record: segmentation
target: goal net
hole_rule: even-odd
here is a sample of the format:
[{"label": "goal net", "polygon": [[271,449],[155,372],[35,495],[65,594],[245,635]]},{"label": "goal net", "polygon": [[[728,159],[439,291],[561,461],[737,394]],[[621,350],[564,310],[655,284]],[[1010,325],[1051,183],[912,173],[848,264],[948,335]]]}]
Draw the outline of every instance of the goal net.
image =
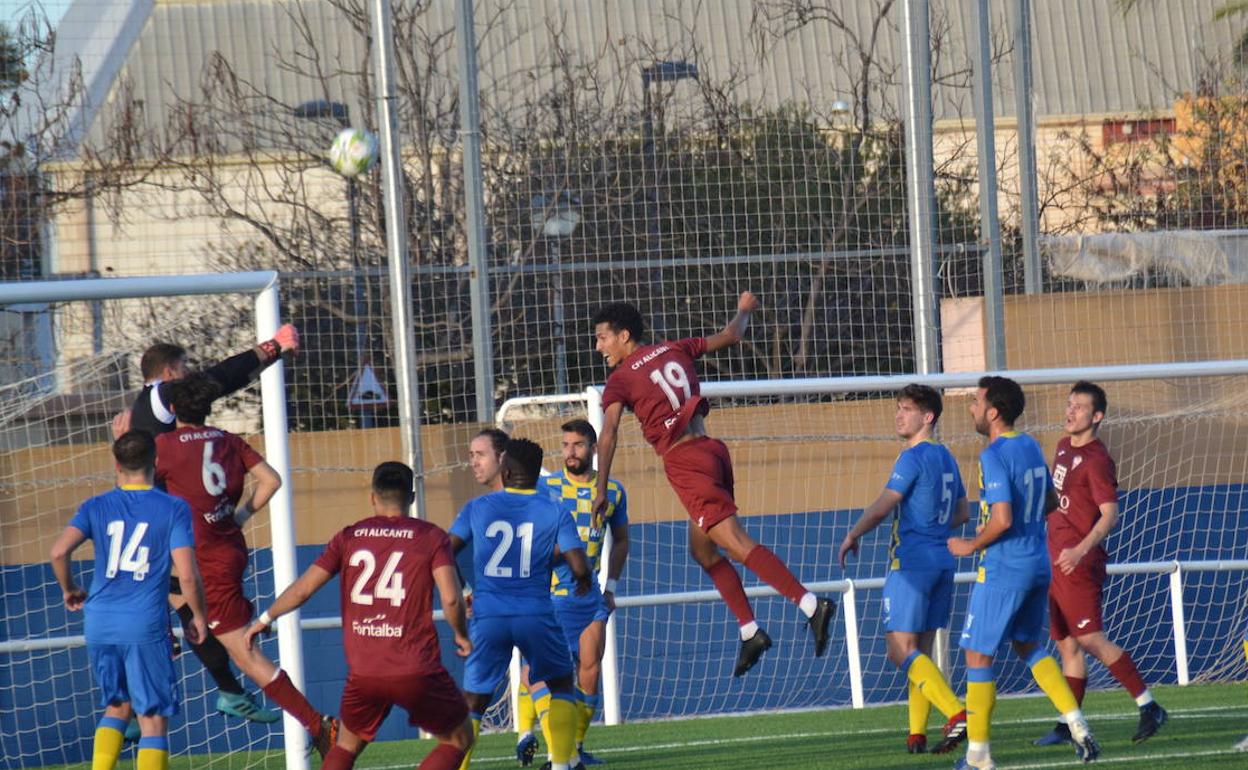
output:
[{"label": "goal net", "polygon": [[[193,366],[210,364],[254,344],[259,320],[252,296],[234,293],[187,297],[66,301],[7,307],[9,324],[0,361],[13,374],[0,389],[0,670],[0,769],[90,761],[94,731],[101,712],[82,637],[82,612],[67,613],[47,560],[50,546],[84,500],[114,487],[110,421],[141,386],[138,357],[154,341],[177,342],[190,350]],[[182,694],[181,714],[169,721],[172,753],[192,755],[191,768],[244,768],[283,765],[283,724],[259,725],[216,713],[216,685],[186,644],[176,663]],[[263,607],[272,600],[275,577],[270,528],[275,506],[249,522],[244,533],[253,552],[243,591]],[[264,451],[260,387],[254,386],[214,405],[213,424],[242,434]],[[89,586],[93,567],[91,543],[76,552],[73,570],[80,585]],[[299,662],[279,653],[277,638],[264,642],[265,654],[289,668]],[[257,696],[259,687],[235,670],[244,688]],[[269,432],[269,460],[275,464],[273,434]],[[123,752],[123,761],[134,756],[132,745]],[[302,758],[303,740],[295,747]]]},{"label": "goal net", "polygon": [[[866,392],[862,380],[829,380],[803,395],[789,396],[791,381],[704,385],[713,402],[707,430],[727,443],[733,456],[737,499],[747,532],[781,556],[804,583],[842,591],[850,579],[826,658],[816,659],[799,611],[774,594],[753,599],[758,620],[776,642],[757,667],[740,680],[731,676],[738,644],[734,620],[688,552],[686,517],[631,415],[624,418],[613,474],[627,489],[631,527],[629,561],[619,588],[624,606],[617,614],[619,708],[622,720],[849,705],[854,701],[851,658],[857,658],[865,703],[904,701],[907,684],[886,658],[881,623],[881,590],[889,538],[887,522],[863,540],[861,553],[842,571],[836,563],[836,548],[865,505],[877,496],[901,447],[893,432],[896,389],[917,378],[877,378]],[[1180,677],[1173,623],[1173,563],[1241,559],[1248,550],[1248,400],[1242,376],[1170,377],[1105,382],[1111,407],[1101,436],[1119,463],[1121,522],[1108,541],[1111,563],[1140,571],[1111,577],[1104,598],[1108,634],[1131,653],[1149,683],[1175,682]],[[1240,638],[1248,618],[1248,563],[1184,567],[1180,575],[1187,664],[1193,681],[1242,679],[1245,667]],[[957,455],[972,504],[977,498],[977,454],[984,442],[974,431],[967,411],[972,388],[947,388],[938,437]],[[1058,384],[1024,384],[1028,403],[1020,427],[1040,439],[1049,458],[1062,431],[1069,383],[1099,372],[1074,370]],[[559,426],[571,407],[532,399],[521,408],[503,410],[503,427],[538,440],[547,448],[550,468],[558,465]],[[1003,651],[997,664],[1001,692],[1020,693],[1035,687],[1025,666]],[[952,616],[955,640],[965,616],[970,585],[958,585]],[[1090,687],[1118,686],[1099,663],[1091,662]],[[955,647],[948,657],[955,689],[962,690],[965,670]],[[844,603],[853,600],[858,655],[848,634]],[[743,571],[745,585],[770,594],[749,571]],[[971,559],[962,559],[958,569],[969,573]],[[571,408],[590,412],[584,399]]]}]

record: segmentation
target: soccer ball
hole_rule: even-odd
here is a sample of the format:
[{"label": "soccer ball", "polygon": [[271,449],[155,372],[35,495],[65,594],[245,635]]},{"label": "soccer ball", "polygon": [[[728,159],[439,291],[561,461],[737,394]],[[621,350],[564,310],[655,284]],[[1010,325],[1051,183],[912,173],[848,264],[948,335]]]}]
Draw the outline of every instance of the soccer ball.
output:
[{"label": "soccer ball", "polygon": [[329,161],[336,171],[346,177],[353,178],[369,170],[378,159],[378,141],[372,133],[362,129],[349,128],[340,132],[335,139],[329,153]]}]

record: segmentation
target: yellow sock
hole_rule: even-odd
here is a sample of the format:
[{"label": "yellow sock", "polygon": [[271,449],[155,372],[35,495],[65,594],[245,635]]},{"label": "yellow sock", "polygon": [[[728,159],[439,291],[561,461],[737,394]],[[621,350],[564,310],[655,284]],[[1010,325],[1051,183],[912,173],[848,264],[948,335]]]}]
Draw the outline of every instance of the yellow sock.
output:
[{"label": "yellow sock", "polygon": [[[934,705],[949,719],[963,710],[963,704],[952,691],[936,664],[926,655],[920,653],[911,662],[907,670],[907,679],[915,685],[930,703]],[[926,716],[923,723],[926,724]]]},{"label": "yellow sock", "polygon": [[1079,709],[1079,705],[1057,662],[1050,655],[1044,654],[1029,661],[1033,677],[1058,711],[1062,716]]},{"label": "yellow sock", "polygon": [[996,690],[991,668],[969,668],[967,674],[967,696],[966,700],[967,722],[967,736],[969,741],[986,745],[989,741],[991,716],[995,703]]},{"label": "yellow sock", "polygon": [[[482,715],[476,712],[471,712],[470,716],[472,724],[474,739],[480,734]],[[476,743],[475,739],[473,745],[468,749],[459,767],[459,770],[468,770]]]},{"label": "yellow sock", "polygon": [[1244,650],[1245,654],[1245,658],[1248,659],[1248,639],[1246,639],[1243,643]]},{"label": "yellow sock", "polygon": [[112,770],[115,766],[123,746],[126,724],[124,720],[107,716],[102,718],[96,729],[94,736],[92,763],[92,770]]},{"label": "yellow sock", "polygon": [[578,719],[575,734],[575,743],[578,747],[583,744],[595,710],[592,705],[583,701],[578,701],[576,705]]},{"label": "yellow sock", "polygon": [[548,715],[549,733],[549,756],[552,763],[568,763],[575,749],[574,740],[578,717],[574,696],[564,695],[552,696]]},{"label": "yellow sock", "polygon": [[139,740],[136,764],[136,770],[169,770],[169,755],[167,738],[163,736],[144,736]]},{"label": "yellow sock", "polygon": [[552,703],[552,699],[548,689],[542,687],[532,691],[534,705],[538,722],[549,753],[551,744],[551,734],[549,726],[549,712]]},{"label": "yellow sock", "polygon": [[529,690],[526,686],[522,684],[519,691],[517,721],[517,732],[522,735],[533,731],[536,719],[536,710]]},{"label": "yellow sock", "polygon": [[923,692],[911,681],[908,685],[908,701],[909,735],[925,735],[931,704]]}]

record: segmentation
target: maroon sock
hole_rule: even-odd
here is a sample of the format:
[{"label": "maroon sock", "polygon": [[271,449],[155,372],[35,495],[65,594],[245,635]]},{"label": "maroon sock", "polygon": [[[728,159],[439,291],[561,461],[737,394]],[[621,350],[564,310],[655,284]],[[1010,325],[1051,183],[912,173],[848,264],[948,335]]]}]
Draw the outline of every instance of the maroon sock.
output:
[{"label": "maroon sock", "polygon": [[339,745],[334,745],[321,763],[321,770],[350,770],[353,768],[356,756]]},{"label": "maroon sock", "polygon": [[1066,676],[1065,678],[1077,702],[1081,708],[1086,691],[1086,678]]},{"label": "maroon sock", "polygon": [[747,556],[744,565],[781,594],[795,604],[799,604],[807,590],[780,559],[765,546],[757,545]]},{"label": "maroon sock", "polygon": [[1139,697],[1147,688],[1136,666],[1128,653],[1124,650],[1122,655],[1112,664],[1108,666],[1110,673],[1120,682],[1133,698]]},{"label": "maroon sock", "polygon": [[704,569],[712,580],[717,590],[737,620],[740,626],[754,621],[754,615],[748,599],[746,595],[739,575],[729,560],[720,558],[712,567]]},{"label": "maroon sock", "polygon": [[466,752],[451,744],[442,743],[435,747],[418,766],[418,770],[457,770]]},{"label": "maroon sock", "polygon": [[321,716],[293,684],[284,670],[279,670],[278,676],[262,688],[267,697],[296,718],[313,737],[319,735],[321,728]]}]

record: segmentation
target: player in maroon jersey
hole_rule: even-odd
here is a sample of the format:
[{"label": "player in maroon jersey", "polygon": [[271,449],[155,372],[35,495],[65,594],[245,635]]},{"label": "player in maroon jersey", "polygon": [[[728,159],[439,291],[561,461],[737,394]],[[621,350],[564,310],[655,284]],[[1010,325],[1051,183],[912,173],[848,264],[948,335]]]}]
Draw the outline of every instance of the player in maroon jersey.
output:
[{"label": "player in maroon jersey", "polygon": [[248,645],[278,617],[301,606],[335,575],[339,576],[344,651],[349,671],[341,702],[341,728],[336,743],[322,765],[322,770],[349,770],[395,704],[407,710],[410,723],[435,735],[439,743],[418,767],[422,770],[455,770],[474,739],[465,699],[441,662],[438,636],[432,620],[432,591],[437,587],[444,614],[454,633],[458,656],[466,657],[471,651],[463,599],[448,535],[435,525],[405,516],[414,498],[412,469],[400,462],[383,462],[373,472],[371,500],[374,515],[340,530],[309,569],[285,590],[245,633]]},{"label": "player in maroon jersey", "polygon": [[[248,560],[248,549],[240,527],[272,498],[283,480],[240,436],[204,424],[220,386],[205,376],[193,375],[170,384],[165,393],[176,418],[176,429],[157,437],[156,479],[171,494],[183,499],[191,506],[197,560],[203,579],[209,632],[221,641],[236,665],[263,690],[268,697],[301,722],[313,737],[313,746],[325,757],[337,728],[335,720],[321,715],[296,688],[285,672],[275,666],[261,651],[248,646],[243,634],[255,611],[250,600],[244,595],[242,581]],[[253,492],[245,502],[241,502],[245,478],[250,475],[255,481]],[[171,603],[181,598],[171,594]]]},{"label": "player in maroon jersey", "polygon": [[[1082,704],[1087,678],[1085,651],[1098,659],[1135,699],[1141,716],[1132,742],[1139,743],[1151,737],[1167,721],[1167,713],[1153,698],[1128,653],[1108,639],[1103,630],[1102,599],[1108,556],[1103,542],[1115,526],[1119,517],[1115,463],[1097,433],[1108,409],[1105,391],[1092,382],[1080,381],[1073,386],[1067,400],[1064,429],[1066,434],[1057,444],[1053,470],[1054,485],[1059,494],[1059,506],[1048,514],[1048,550],[1053,567],[1049,595],[1050,633],[1061,654],[1063,672],[1077,700]],[[1057,745],[1071,740],[1068,725],[1059,722],[1055,729],[1036,741],[1036,745]]]},{"label": "player in maroon jersey", "polygon": [[612,303],[600,309],[593,318],[596,348],[611,369],[603,394],[604,423],[598,442],[598,480],[593,509],[598,516],[606,512],[607,484],[616,447],[619,423],[624,409],[631,408],[641,424],[644,437],[662,458],[666,476],[690,517],[689,540],[691,555],[708,574],[738,622],[742,641],[733,676],[742,676],[771,645],[771,639],[758,625],[736,569],[720,552],[741,563],[802,609],[813,632],[816,657],[826,653],[829,623],[836,605],[809,592],[774,553],[751,538],[740,524],[734,499],[732,462],[725,444],[707,435],[703,419],[711,406],[701,395],[694,361],[703,355],[740,343],[752,312],[760,306],[755,296],[747,291],[740,295],[736,314],[721,331],[711,336],[648,344],[642,342],[645,326],[638,309],[627,303]]}]

